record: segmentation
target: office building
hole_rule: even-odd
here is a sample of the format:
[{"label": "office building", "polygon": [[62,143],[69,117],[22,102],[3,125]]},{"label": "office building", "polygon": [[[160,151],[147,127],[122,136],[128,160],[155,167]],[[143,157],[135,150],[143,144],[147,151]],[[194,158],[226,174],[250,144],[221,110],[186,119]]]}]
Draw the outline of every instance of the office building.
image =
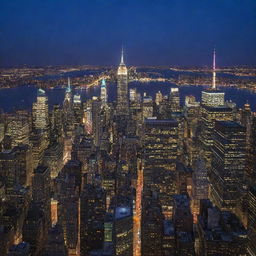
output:
[{"label": "office building", "polygon": [[33,105],[32,114],[33,112],[33,127],[34,129],[43,131],[46,135],[48,135],[49,129],[49,115],[48,102],[48,98],[46,95],[44,90],[40,89],[39,88],[37,95],[37,100]]},{"label": "office building", "polygon": [[80,228],[81,250],[81,255],[88,255],[89,251],[103,248],[104,238],[104,222],[106,211],[106,195],[104,190],[99,187],[89,184],[87,184],[83,189],[81,196],[81,203],[80,207],[81,217]]},{"label": "office building", "polygon": [[105,79],[102,79],[101,84],[100,98],[102,102],[102,106],[105,107],[107,104],[108,100],[108,96],[106,83]]},{"label": "office building", "polygon": [[142,201],[142,205],[141,228],[141,256],[163,256],[163,242],[164,220],[164,216],[162,212],[161,206],[156,198],[152,197],[149,197],[144,193]]},{"label": "office building", "polygon": [[181,111],[180,100],[179,88],[171,88],[170,91],[170,103],[171,111],[174,112],[179,112]]},{"label": "office building", "polygon": [[128,91],[128,71],[126,66],[124,62],[124,54],[122,49],[121,60],[120,65],[119,65],[117,73],[117,115],[128,115],[129,113]]},{"label": "office building", "polygon": [[144,148],[143,154],[144,170],[144,186],[149,188],[152,191],[159,193],[159,199],[161,203],[163,213],[167,216],[171,216],[172,212],[172,195],[176,193],[176,162],[177,158],[178,136],[178,124],[176,120],[166,120],[147,119],[145,122],[144,138],[143,142]]},{"label": "office building", "polygon": [[124,206],[119,206],[115,208],[114,213],[114,239],[115,255],[118,256],[132,256],[133,254],[133,215],[132,208],[129,206],[122,205]]},{"label": "office building", "polygon": [[245,129],[246,128],[235,122],[227,121],[217,121],[215,124],[213,139],[212,158],[212,167],[209,174],[210,186],[210,198],[214,204],[218,206],[222,210],[234,210],[240,195],[240,191],[244,185],[245,175],[246,152],[245,133]]}]

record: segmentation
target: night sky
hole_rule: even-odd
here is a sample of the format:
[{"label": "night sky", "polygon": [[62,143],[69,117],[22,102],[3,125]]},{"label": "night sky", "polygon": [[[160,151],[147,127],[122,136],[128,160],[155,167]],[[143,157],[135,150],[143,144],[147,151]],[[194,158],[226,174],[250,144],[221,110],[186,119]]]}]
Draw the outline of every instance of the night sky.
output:
[{"label": "night sky", "polygon": [[213,47],[217,49],[217,65],[221,66],[228,65],[256,65],[256,0],[40,0],[0,0],[0,66],[23,65],[23,64],[34,65],[85,64],[118,65],[122,43],[124,45],[126,64],[131,65],[194,65],[199,66],[210,65]]}]

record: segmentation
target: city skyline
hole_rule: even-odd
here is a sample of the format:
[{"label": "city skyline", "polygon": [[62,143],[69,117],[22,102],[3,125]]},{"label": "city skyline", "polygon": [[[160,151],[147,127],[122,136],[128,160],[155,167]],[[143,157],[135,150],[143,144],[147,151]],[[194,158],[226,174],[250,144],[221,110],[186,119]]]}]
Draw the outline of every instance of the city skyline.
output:
[{"label": "city skyline", "polygon": [[256,65],[256,10],[256,0],[131,0],[127,1],[113,0],[12,0],[2,0],[3,7],[0,11],[0,234],[0,256],[231,256],[256,256]]}]

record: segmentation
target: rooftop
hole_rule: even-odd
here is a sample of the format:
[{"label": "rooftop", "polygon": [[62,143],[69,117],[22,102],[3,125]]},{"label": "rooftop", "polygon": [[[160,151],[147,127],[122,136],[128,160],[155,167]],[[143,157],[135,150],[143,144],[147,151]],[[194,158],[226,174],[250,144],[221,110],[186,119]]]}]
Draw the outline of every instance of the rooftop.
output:
[{"label": "rooftop", "polygon": [[216,122],[225,127],[230,128],[243,128],[243,126],[236,122],[232,121],[216,121]]},{"label": "rooftop", "polygon": [[120,206],[122,207],[117,207],[115,210],[115,219],[119,219],[126,218],[130,216],[132,216],[132,212],[130,207],[126,206]]},{"label": "rooftop", "polygon": [[176,120],[174,119],[166,119],[162,120],[158,119],[146,119],[145,122],[146,125],[160,125],[173,126],[177,126],[178,124]]}]

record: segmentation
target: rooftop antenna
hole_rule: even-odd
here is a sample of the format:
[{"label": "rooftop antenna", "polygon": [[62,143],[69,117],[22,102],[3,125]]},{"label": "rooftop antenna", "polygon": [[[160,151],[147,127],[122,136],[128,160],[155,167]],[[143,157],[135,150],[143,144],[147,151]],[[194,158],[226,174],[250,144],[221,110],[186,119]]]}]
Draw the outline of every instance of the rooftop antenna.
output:
[{"label": "rooftop antenna", "polygon": [[215,90],[216,90],[216,51],[214,48],[213,57],[213,72],[212,85],[212,89]]},{"label": "rooftop antenna", "polygon": [[121,58],[121,64],[124,64],[124,52],[123,47],[122,45]]}]

